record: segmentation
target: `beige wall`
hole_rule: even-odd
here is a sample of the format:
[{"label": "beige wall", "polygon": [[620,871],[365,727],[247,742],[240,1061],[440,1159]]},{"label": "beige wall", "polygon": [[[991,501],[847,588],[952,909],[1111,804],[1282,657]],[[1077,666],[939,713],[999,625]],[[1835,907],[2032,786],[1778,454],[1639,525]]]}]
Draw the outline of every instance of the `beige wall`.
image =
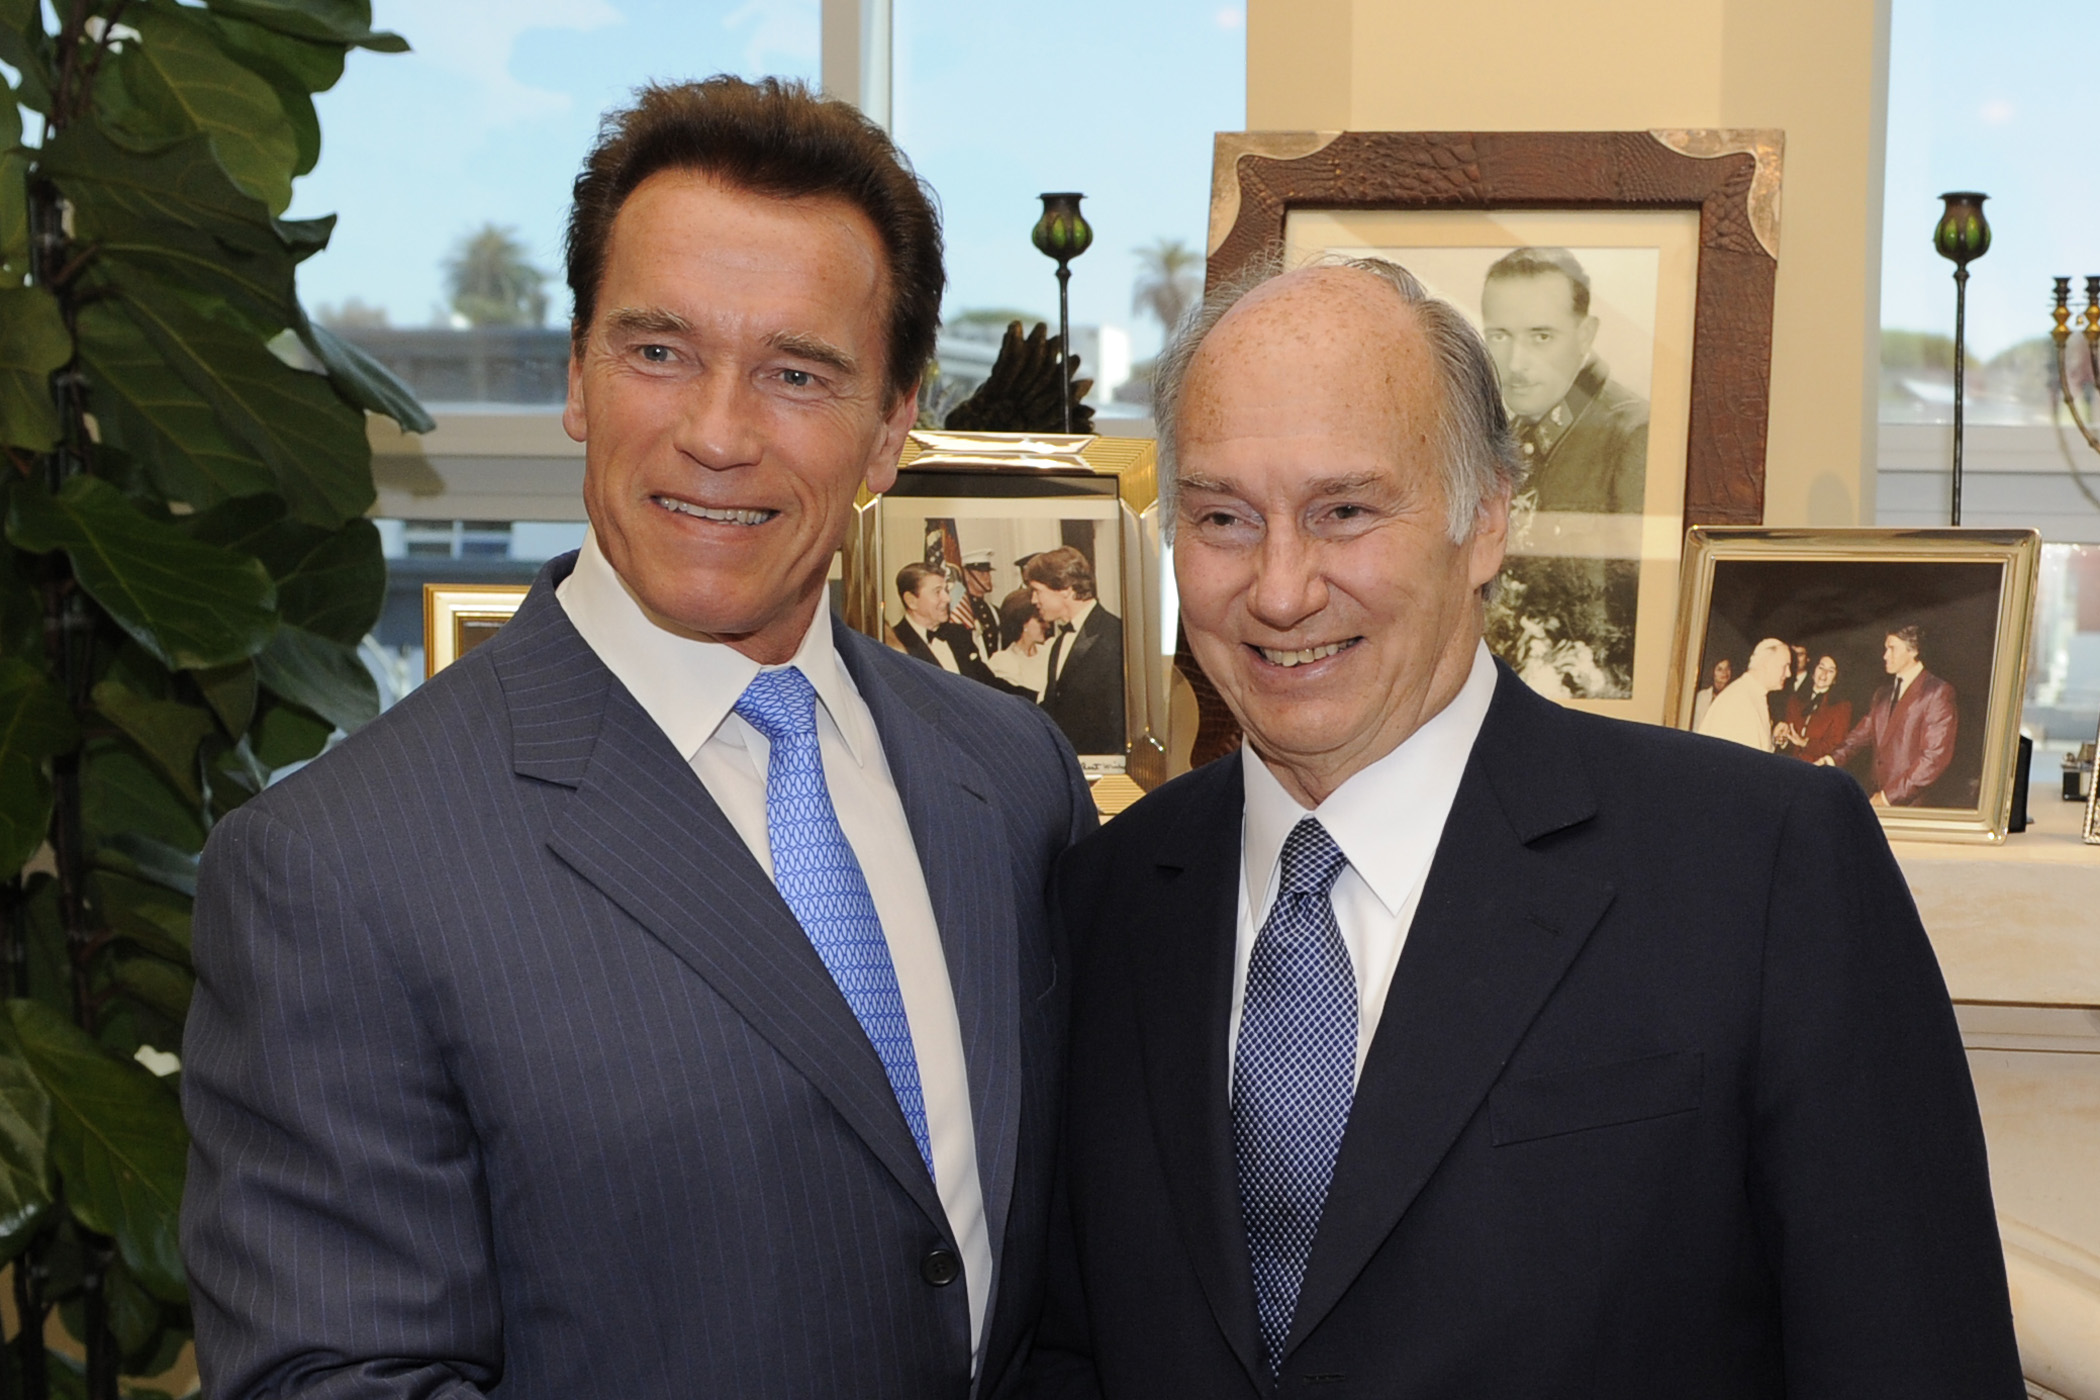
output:
[{"label": "beige wall", "polygon": [[1251,0],[1248,9],[1248,126],[1257,130],[1616,130],[1695,126],[1777,127],[1787,134],[1782,236],[1775,323],[1765,520],[1778,525],[1849,525],[1873,522],[1881,195],[1889,0],[1611,0],[1603,6],[1573,6],[1561,0],[1472,0],[1464,5],[1395,0]]}]

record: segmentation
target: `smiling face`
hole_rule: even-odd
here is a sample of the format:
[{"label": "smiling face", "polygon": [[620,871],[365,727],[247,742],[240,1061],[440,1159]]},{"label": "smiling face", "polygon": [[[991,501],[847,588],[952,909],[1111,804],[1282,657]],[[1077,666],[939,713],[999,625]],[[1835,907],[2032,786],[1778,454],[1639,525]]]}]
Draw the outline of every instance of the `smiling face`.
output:
[{"label": "smiling face", "polygon": [[1827,691],[1834,683],[1837,676],[1837,665],[1831,656],[1825,655],[1817,661],[1813,674],[1813,686],[1818,691]]},{"label": "smiling face", "polygon": [[1368,273],[1329,268],[1287,274],[1247,295],[1211,332],[1189,367],[1176,424],[1180,477],[1174,558],[1183,621],[1193,652],[1259,753],[1300,801],[1314,806],[1354,773],[1392,750],[1455,697],[1470,670],[1481,629],[1480,589],[1500,568],[1507,529],[1507,497],[1490,500],[1464,543],[1452,543],[1435,451],[1439,385],[1428,345],[1392,289]]},{"label": "smiling face", "polygon": [[929,632],[947,620],[950,609],[949,588],[945,578],[937,573],[924,578],[914,592],[902,595],[901,601],[904,611],[924,631]]},{"label": "smiling face", "polygon": [[1032,579],[1028,584],[1032,601],[1038,614],[1052,624],[1070,622],[1078,611],[1080,602],[1074,589],[1057,589]]},{"label": "smiling face", "polygon": [[789,659],[809,625],[861,484],[878,493],[889,486],[916,407],[914,393],[887,401],[884,358],[887,275],[876,232],[863,213],[834,198],[782,201],[675,169],[650,176],[629,196],[613,224],[594,321],[571,365],[564,427],[586,445],[585,504],[599,546],[626,584],[660,623],[701,640],[720,641],[768,665]]},{"label": "smiling face", "polygon": [[1549,411],[1565,397],[1589,355],[1599,327],[1596,316],[1577,316],[1574,307],[1574,287],[1566,275],[1556,271],[1534,275],[1495,277],[1486,282],[1482,295],[1483,333],[1499,377],[1506,407],[1513,416],[1535,419]]}]

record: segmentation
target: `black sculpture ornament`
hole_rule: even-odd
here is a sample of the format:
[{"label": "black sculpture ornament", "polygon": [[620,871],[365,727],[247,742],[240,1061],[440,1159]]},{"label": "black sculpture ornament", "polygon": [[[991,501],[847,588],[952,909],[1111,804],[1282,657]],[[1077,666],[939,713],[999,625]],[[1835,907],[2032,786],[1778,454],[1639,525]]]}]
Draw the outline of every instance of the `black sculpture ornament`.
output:
[{"label": "black sculpture ornament", "polygon": [[1024,338],[1020,320],[1010,321],[989,376],[973,393],[946,415],[942,426],[953,431],[1055,433],[1092,433],[1094,409],[1082,402],[1093,381],[1076,378],[1080,357],[1063,355],[1063,339],[1048,337],[1046,324],[1039,322]]},{"label": "black sculpture ornament", "polygon": [[1950,525],[1960,526],[1961,506],[1964,426],[1965,296],[1969,262],[1984,255],[1990,247],[1991,231],[1981,206],[1989,196],[1975,192],[1951,192],[1943,194],[1944,211],[1934,233],[1934,245],[1939,254],[1955,263],[1954,279],[1957,291],[1954,348],[1954,414]]}]

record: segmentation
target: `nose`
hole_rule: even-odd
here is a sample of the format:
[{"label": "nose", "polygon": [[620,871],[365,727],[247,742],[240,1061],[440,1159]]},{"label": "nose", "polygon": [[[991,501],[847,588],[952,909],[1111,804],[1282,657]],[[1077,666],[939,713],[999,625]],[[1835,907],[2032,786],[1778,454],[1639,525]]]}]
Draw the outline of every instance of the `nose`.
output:
[{"label": "nose", "polygon": [[708,470],[722,471],[755,464],[762,454],[764,442],[757,394],[740,373],[711,367],[691,378],[683,389],[675,431],[675,444],[682,454]]},{"label": "nose", "polygon": [[1259,624],[1285,633],[1306,623],[1324,609],[1328,600],[1328,588],[1320,565],[1317,547],[1293,522],[1269,527],[1255,559],[1255,573],[1248,599],[1249,613]]}]

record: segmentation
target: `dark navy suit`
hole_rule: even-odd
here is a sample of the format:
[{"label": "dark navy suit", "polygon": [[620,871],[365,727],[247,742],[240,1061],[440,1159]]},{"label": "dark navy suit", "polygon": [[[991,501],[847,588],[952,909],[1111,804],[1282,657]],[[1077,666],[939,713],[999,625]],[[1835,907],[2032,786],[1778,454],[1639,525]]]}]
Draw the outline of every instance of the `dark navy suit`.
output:
[{"label": "dark navy suit", "polygon": [[[183,1224],[207,1394],[347,1397],[966,1397],[972,1392],[967,1291],[926,1257],[956,1243],[879,1060],[799,925],[689,765],[573,629],[553,593],[567,559],[550,565],[511,624],[368,728],[219,824],[204,860],[194,938],[200,979],[185,1045],[184,1097],[195,1140]],[[1037,1311],[1065,996],[1041,899],[1052,861],[1095,820],[1071,751],[1035,709],[908,659],[840,627],[835,640],[879,731],[923,867],[957,1005],[995,1270],[979,1395],[1008,1392]]]},{"label": "dark navy suit", "polygon": [[1226,1067],[1244,798],[1237,754],[1160,788],[1067,856],[1057,891],[1075,962],[1063,1225],[1053,1232],[1050,1302],[1036,1350],[1037,1395],[1148,1400],[1158,1396],[1533,1400],[1555,1397],[1912,1397],[1923,1400],[2019,1400],[2023,1390],[1973,1088],[1939,969],[1875,817],[1850,778],[1716,741],[1562,710],[1532,694],[1504,668],[1434,858],[1365,1062],[1275,1384],[1264,1367],[1235,1177]]}]

